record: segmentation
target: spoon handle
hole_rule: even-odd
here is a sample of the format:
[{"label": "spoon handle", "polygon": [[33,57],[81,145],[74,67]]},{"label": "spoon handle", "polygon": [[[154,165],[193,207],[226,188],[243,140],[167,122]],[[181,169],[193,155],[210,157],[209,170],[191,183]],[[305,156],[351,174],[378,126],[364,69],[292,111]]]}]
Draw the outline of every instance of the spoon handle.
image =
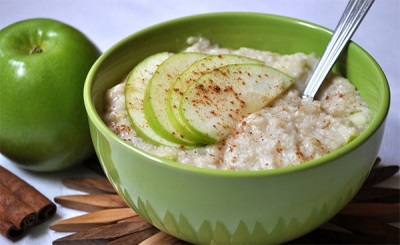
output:
[{"label": "spoon handle", "polygon": [[367,13],[369,9],[373,4],[374,0],[350,0],[324,52],[304,91],[302,97],[305,98],[309,98],[313,99],[323,81],[326,77],[336,61],[339,55]]}]

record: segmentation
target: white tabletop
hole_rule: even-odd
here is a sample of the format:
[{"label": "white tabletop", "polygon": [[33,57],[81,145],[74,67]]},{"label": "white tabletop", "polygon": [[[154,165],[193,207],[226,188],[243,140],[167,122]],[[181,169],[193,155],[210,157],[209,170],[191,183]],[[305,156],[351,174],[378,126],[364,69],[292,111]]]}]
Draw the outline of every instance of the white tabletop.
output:
[{"label": "white tabletop", "polygon": [[[0,0],[0,29],[19,20],[36,17],[54,18],[72,25],[83,32],[104,51],[123,38],[146,27],[157,23],[175,18],[194,14],[227,11],[244,11],[268,13],[289,16],[313,22],[334,29],[347,3],[346,0],[205,0],[198,1],[190,0],[117,0],[113,1],[101,0]],[[381,66],[390,83],[392,96],[385,134],[380,155],[386,165],[400,164],[400,110],[400,4],[400,0],[377,0],[372,7],[355,34],[353,39],[371,54]],[[18,168],[4,156],[0,155],[0,164],[16,174],[39,190],[52,200],[57,196],[79,193],[61,185],[61,179],[68,177],[97,176],[92,172],[83,167],[77,167],[63,172],[47,174],[29,172]],[[54,240],[67,234],[52,231],[46,228],[52,222],[82,213],[58,206],[57,215],[51,221],[34,228],[16,244],[50,244]],[[398,187],[400,175],[398,174],[382,185],[394,187]],[[8,240],[0,236],[0,244],[9,244]]]}]

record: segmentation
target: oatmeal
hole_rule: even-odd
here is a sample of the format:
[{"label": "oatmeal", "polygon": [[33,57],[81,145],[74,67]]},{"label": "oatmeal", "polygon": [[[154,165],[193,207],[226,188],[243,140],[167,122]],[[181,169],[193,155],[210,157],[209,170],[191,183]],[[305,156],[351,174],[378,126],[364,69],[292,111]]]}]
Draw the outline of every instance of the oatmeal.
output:
[{"label": "oatmeal", "polygon": [[[108,127],[124,140],[143,150],[159,156],[170,158],[178,162],[203,168],[230,170],[255,170],[272,169],[295,165],[323,156],[343,146],[363,132],[368,125],[369,109],[352,84],[346,79],[338,75],[330,75],[317,95],[316,100],[302,99],[301,94],[317,60],[314,56],[301,53],[282,55],[276,53],[245,48],[234,50],[222,48],[206,39],[189,39],[191,46],[183,52],[198,52],[210,54],[233,54],[245,56],[263,61],[267,65],[273,67],[289,75],[295,79],[294,84],[271,103],[262,109],[246,117],[238,123],[232,133],[221,141],[217,143],[190,149],[182,149],[166,146],[158,146],[150,143],[138,136],[130,124],[126,107],[124,93],[125,81],[108,90],[105,96],[106,108],[103,118]],[[354,114],[360,120],[366,123],[355,123]]]}]

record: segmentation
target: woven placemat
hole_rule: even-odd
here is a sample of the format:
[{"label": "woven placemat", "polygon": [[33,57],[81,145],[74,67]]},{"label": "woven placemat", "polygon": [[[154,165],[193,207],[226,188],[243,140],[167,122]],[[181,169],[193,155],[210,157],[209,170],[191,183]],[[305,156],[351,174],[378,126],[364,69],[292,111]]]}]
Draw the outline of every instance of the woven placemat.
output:
[{"label": "woven placemat", "polygon": [[[53,241],[53,244],[167,244],[189,244],[159,230],[144,220],[132,210],[127,205],[116,193],[106,178],[97,160],[94,158],[85,165],[99,174],[99,178],[78,178],[64,179],[63,184],[68,188],[79,190],[88,193],[83,195],[61,196],[55,198],[55,202],[64,207],[86,211],[86,214],[56,222],[50,226],[50,229],[60,232],[72,232],[74,233]],[[400,244],[399,228],[390,224],[400,221],[399,189],[383,187],[378,184],[394,176],[400,170],[398,165],[383,165],[378,157],[368,178],[360,190],[350,203],[340,212],[325,224],[311,232],[285,244]]]}]

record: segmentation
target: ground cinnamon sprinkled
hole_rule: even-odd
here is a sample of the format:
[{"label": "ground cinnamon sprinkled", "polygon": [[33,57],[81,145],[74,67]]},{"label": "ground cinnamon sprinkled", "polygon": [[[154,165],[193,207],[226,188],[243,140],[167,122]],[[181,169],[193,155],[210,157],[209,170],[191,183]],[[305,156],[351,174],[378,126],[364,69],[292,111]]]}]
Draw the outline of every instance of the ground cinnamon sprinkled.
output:
[{"label": "ground cinnamon sprinkled", "polygon": [[226,75],[227,77],[229,73],[227,72],[221,72],[222,75],[226,77]]},{"label": "ground cinnamon sprinkled", "polygon": [[205,89],[205,88],[204,84],[196,84],[196,88],[204,91]]},{"label": "ground cinnamon sprinkled", "polygon": [[280,155],[282,153],[283,149],[281,145],[281,142],[278,140],[276,144],[276,150]]},{"label": "ground cinnamon sprinkled", "polygon": [[226,86],[223,91],[226,92],[234,91],[232,87],[233,86]]},{"label": "ground cinnamon sprinkled", "polygon": [[221,88],[217,85],[216,84],[213,88],[216,93],[219,93],[221,90]]},{"label": "ground cinnamon sprinkled", "polygon": [[124,132],[128,132],[129,133],[131,129],[131,127],[123,124],[121,126],[120,124],[117,128],[117,130],[122,132],[123,131]]},{"label": "ground cinnamon sprinkled", "polygon": [[296,146],[296,155],[298,158],[302,158],[303,159],[304,158],[304,154],[303,153],[300,149],[299,145],[297,143]]}]

